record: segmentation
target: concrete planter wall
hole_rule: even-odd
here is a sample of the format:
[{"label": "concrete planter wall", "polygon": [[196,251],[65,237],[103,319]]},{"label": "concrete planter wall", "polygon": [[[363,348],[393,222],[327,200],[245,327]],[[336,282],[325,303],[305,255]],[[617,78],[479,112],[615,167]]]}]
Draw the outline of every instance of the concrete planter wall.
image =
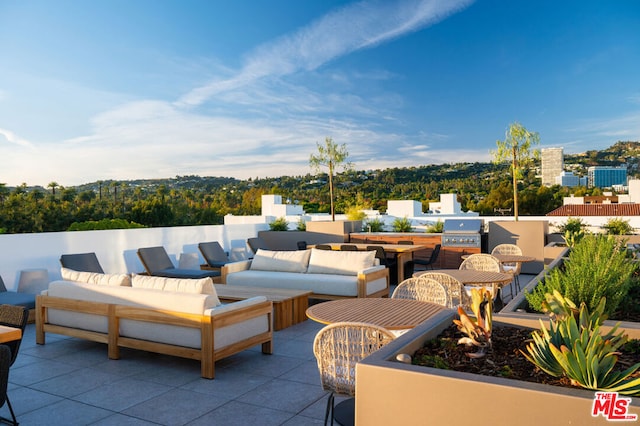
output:
[{"label": "concrete planter wall", "polygon": [[[595,418],[591,416],[594,392],[582,389],[565,388],[502,378],[481,376],[473,374],[404,364],[395,360],[398,354],[412,354],[428,340],[437,336],[441,330],[451,324],[453,312],[447,316],[439,316],[425,322],[368,357],[356,366],[356,425],[425,424],[467,425],[474,424],[516,424],[521,425],[562,424],[586,425],[607,423],[602,416]],[[521,319],[514,322],[510,319],[496,316],[496,324],[514,324],[538,328],[537,318]],[[632,398],[630,413],[640,415],[640,399]]]},{"label": "concrete planter wall", "polygon": [[489,224],[488,252],[490,252],[496,246],[503,243],[514,244],[521,248],[524,256],[533,256],[536,260],[532,262],[527,262],[522,264],[522,273],[529,274],[536,274],[543,270],[545,263],[545,247],[547,243],[546,238],[549,226],[547,221],[494,221]]}]

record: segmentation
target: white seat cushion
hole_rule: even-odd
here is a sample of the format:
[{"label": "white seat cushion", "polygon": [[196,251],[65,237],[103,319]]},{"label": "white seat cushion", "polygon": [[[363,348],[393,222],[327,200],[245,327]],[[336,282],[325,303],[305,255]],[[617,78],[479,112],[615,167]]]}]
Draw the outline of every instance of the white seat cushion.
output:
[{"label": "white seat cushion", "polygon": [[303,273],[307,271],[307,266],[309,262],[310,250],[282,251],[273,251],[258,249],[258,250],[251,262],[250,270],[252,270],[286,272]]},{"label": "white seat cushion", "polygon": [[132,274],[131,283],[132,287],[158,290],[185,293],[207,294],[213,296],[216,302],[216,306],[220,305],[220,301],[218,298],[212,279],[208,277],[200,279],[174,278],[163,277]]},{"label": "white seat cushion", "polygon": [[63,267],[61,270],[61,275],[63,280],[76,282],[110,286],[131,286],[131,280],[129,274],[107,274],[91,272],[77,271]]},{"label": "white seat cushion", "polygon": [[374,266],[375,255],[375,251],[338,251],[311,249],[311,253],[307,273],[325,274],[356,275],[361,271]]}]

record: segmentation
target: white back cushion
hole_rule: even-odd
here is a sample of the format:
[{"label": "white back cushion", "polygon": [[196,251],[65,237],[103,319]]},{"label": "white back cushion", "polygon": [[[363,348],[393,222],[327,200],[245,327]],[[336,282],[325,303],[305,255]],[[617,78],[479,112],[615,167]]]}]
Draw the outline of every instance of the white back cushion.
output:
[{"label": "white back cushion", "polygon": [[282,251],[273,251],[258,249],[251,263],[250,270],[256,270],[267,271],[290,272],[303,273],[307,271],[310,254],[310,250]]},{"label": "white back cushion", "polygon": [[128,274],[105,274],[90,272],[77,271],[63,267],[61,270],[61,275],[63,280],[100,285],[115,286],[131,286],[131,280]]},{"label": "white back cushion", "polygon": [[214,296],[217,306],[221,304],[216,292],[212,279],[208,277],[200,279],[183,279],[163,277],[132,274],[131,285],[136,288],[141,288],[184,293],[207,294]]},{"label": "white back cushion", "polygon": [[371,251],[339,251],[311,249],[311,251],[307,273],[335,274],[344,275],[357,275],[357,273],[367,268],[374,266],[375,252]]}]

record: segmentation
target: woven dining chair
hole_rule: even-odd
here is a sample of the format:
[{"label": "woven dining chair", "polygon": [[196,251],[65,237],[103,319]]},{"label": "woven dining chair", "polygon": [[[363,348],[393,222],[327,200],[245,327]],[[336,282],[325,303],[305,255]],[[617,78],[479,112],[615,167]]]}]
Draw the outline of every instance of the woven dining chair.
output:
[{"label": "woven dining chair", "polygon": [[448,308],[457,309],[459,305],[466,311],[470,311],[472,301],[470,296],[465,289],[464,284],[454,277],[446,273],[434,272],[429,272],[421,273],[420,278],[425,278],[434,280],[440,283],[446,288],[448,296]]},{"label": "woven dining chair", "polygon": [[[464,259],[459,268],[460,270],[468,269],[491,272],[504,272],[500,261],[492,255],[484,253],[475,253]],[[492,283],[491,289],[494,300],[499,294],[500,285],[497,283]]]},{"label": "woven dining chair", "polygon": [[467,269],[471,269],[481,271],[499,272],[503,272],[503,270],[500,261],[492,255],[484,253],[477,253],[469,255],[466,259],[464,259],[459,268],[462,270]]},{"label": "woven dining chair", "polygon": [[387,329],[372,324],[352,322],[339,322],[324,327],[317,334],[314,340],[313,349],[320,375],[321,384],[324,390],[330,392],[325,413],[325,426],[330,416],[333,424],[335,394],[354,398],[355,392],[356,364],[368,355],[394,340],[395,336]]},{"label": "woven dining chair", "polygon": [[[519,276],[521,272],[521,262],[515,262],[513,263],[502,263],[503,270],[508,273],[513,274],[513,284],[510,288],[510,294],[512,299],[514,296],[513,288],[515,285],[516,291],[516,295],[520,290]],[[492,250],[491,254],[522,255],[522,250],[517,245],[511,244],[499,244]]]},{"label": "woven dining chair", "polygon": [[421,276],[407,279],[398,284],[391,297],[397,299],[408,299],[434,303],[447,307],[449,304],[447,290],[442,284],[435,280],[428,278],[424,278]]}]

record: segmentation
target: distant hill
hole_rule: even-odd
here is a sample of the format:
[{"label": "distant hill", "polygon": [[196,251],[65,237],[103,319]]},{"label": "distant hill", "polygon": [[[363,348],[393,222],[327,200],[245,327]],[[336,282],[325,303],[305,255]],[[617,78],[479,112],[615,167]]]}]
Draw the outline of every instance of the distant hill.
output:
[{"label": "distant hill", "polygon": [[[168,190],[196,189],[200,191],[211,192],[227,187],[240,188],[263,187],[267,184],[286,187],[290,186],[321,187],[326,183],[319,174],[320,180],[316,180],[316,176],[308,174],[303,176],[283,176],[272,178],[240,180],[232,177],[218,177],[190,175],[170,178],[125,180],[121,181],[109,180],[91,182],[72,187],[78,192],[89,191],[111,193],[114,186],[125,186],[130,189],[137,189],[145,193],[156,192],[162,185]],[[427,165],[417,167],[391,168],[381,170],[353,171],[341,174],[340,184],[344,186],[357,185],[372,179],[378,179],[382,176],[389,182],[396,184],[402,183],[438,181],[453,179],[481,178],[491,180],[495,172],[502,176],[507,166],[478,162],[476,163],[467,163]],[[603,150],[591,150],[577,154],[565,154],[565,167],[586,175],[586,168],[590,166],[612,166],[627,165],[629,176],[640,177],[640,141],[620,141]],[[46,192],[47,188],[39,187],[27,187],[27,191],[36,188]]]}]

